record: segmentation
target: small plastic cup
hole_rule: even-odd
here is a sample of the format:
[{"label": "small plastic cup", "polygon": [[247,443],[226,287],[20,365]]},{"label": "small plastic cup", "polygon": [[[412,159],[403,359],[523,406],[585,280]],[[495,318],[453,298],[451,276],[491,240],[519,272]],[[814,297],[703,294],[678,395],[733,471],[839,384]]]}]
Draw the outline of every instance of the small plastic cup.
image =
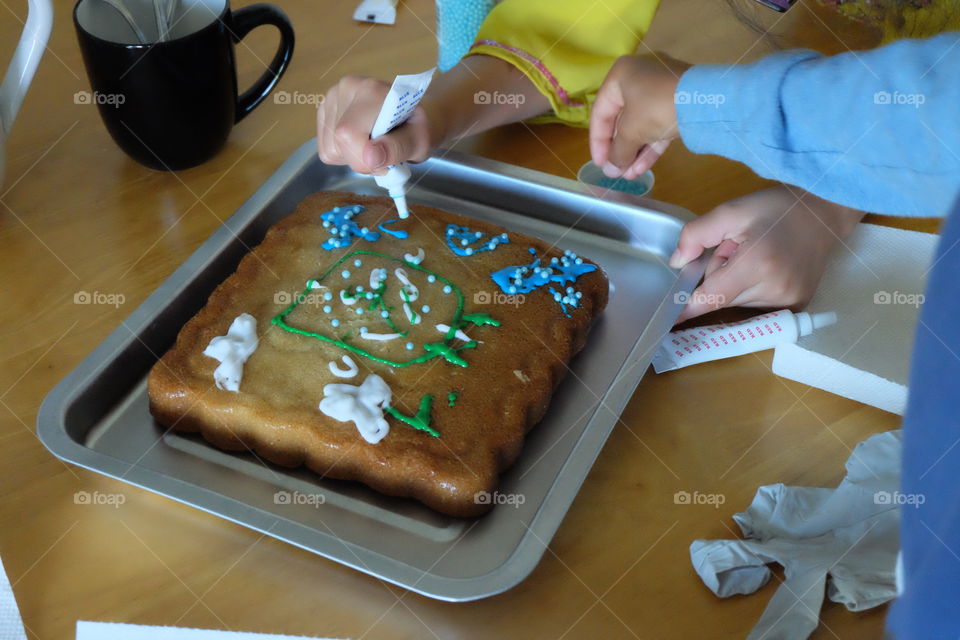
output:
[{"label": "small plastic cup", "polygon": [[652,190],[655,180],[653,172],[648,171],[631,180],[623,178],[610,178],[603,174],[602,170],[590,160],[578,170],[577,178],[580,182],[590,186],[592,192],[613,190],[636,196],[645,196]]}]

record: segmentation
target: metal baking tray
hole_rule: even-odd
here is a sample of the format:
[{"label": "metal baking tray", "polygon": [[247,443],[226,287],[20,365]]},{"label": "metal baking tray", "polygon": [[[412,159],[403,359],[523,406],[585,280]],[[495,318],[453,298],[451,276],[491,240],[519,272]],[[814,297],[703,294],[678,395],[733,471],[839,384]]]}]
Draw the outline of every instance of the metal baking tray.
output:
[{"label": "metal baking tray", "polygon": [[586,348],[572,362],[544,420],[530,432],[519,460],[501,477],[500,495],[516,497],[477,519],[460,519],[441,515],[413,501],[384,496],[356,483],[324,479],[304,469],[290,470],[262,462],[251,454],[224,453],[197,437],[165,431],[149,415],[145,378],[156,360],[172,345],[181,326],[203,306],[212,290],[233,271],[247,250],[260,242],[268,228],[312,192],[333,188],[363,194],[382,194],[372,179],[341,167],[324,166],[316,157],[314,141],[307,141],[211,237],[45,398],[38,415],[38,435],[47,448],[61,459],[177,500],[422,594],[447,601],[468,601],[497,594],[521,582],[536,566],[650,362],[658,342],[671,327],[706,265],[703,258],[678,273],[665,265],[683,224],[693,215],[681,208],[624,194],[596,192],[577,182],[448,150],[413,168],[410,203],[445,209],[539,237],[591,258],[603,266],[613,286],[609,307],[593,328]]}]

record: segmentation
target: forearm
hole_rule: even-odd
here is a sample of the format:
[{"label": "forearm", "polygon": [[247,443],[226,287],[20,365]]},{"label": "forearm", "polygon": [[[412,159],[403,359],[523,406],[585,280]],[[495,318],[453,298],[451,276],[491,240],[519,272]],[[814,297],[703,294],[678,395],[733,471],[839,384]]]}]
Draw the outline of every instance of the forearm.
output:
[{"label": "forearm", "polygon": [[505,61],[485,55],[473,55],[465,58],[453,68],[435,79],[421,103],[428,117],[432,147],[436,147],[463,137],[502,125],[527,119],[542,114],[550,108],[549,101],[523,73]]},{"label": "forearm", "polygon": [[806,188],[828,199],[874,212],[898,215],[942,215],[956,196],[960,159],[949,150],[960,146],[960,126],[954,114],[960,95],[960,86],[951,75],[960,59],[959,34],[946,34],[929,40],[899,42],[876,50],[825,57],[812,52],[794,52],[769,57],[751,65],[694,67],[682,76],[677,91],[676,115],[684,142],[695,152],[718,154],[746,163],[759,174]]}]

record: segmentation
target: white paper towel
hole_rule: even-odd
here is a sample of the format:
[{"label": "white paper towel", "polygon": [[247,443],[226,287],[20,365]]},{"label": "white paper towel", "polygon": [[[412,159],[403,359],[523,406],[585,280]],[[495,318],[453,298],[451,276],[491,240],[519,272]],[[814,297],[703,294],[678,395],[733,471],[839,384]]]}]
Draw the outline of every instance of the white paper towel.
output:
[{"label": "white paper towel", "polygon": [[931,266],[938,239],[936,235],[862,224],[835,251],[818,289],[807,310],[812,312],[837,311],[838,323],[802,338],[795,344],[782,344],[775,349],[773,368],[775,374],[835,393],[894,413],[903,414],[906,404],[910,357],[928,270]]},{"label": "white paper towel", "polygon": [[0,640],[26,640],[26,635],[15,598],[3,565],[0,560]]},{"label": "white paper towel", "polygon": [[164,626],[152,626],[82,621],[77,621],[76,640],[334,640],[309,637],[241,632],[184,628]]}]

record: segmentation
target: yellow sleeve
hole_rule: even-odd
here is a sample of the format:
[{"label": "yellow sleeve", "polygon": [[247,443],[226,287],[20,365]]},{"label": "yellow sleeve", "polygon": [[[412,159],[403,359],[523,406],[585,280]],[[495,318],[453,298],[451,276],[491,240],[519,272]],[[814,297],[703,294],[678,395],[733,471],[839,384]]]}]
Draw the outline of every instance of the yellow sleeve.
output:
[{"label": "yellow sleeve", "polygon": [[635,52],[653,19],[659,0],[504,0],[493,9],[484,22],[474,44],[467,55],[481,54],[501,58],[521,70],[550,101],[554,113],[536,119],[586,127],[589,123],[589,111],[600,85],[616,59]]}]

